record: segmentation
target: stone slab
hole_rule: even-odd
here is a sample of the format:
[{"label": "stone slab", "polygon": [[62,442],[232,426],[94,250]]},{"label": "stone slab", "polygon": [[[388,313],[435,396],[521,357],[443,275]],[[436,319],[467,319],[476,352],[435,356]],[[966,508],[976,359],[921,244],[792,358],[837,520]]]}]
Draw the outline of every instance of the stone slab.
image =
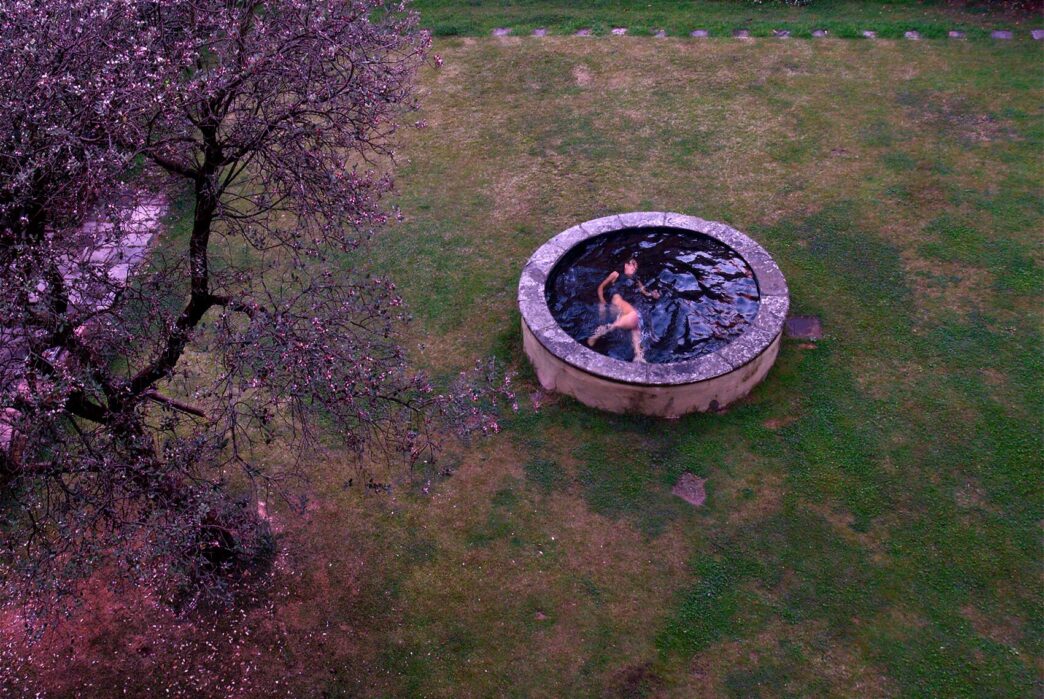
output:
[{"label": "stone slab", "polygon": [[785,39],[791,37],[791,33],[789,30],[781,29],[774,29],[773,32],[773,36],[777,38]]},{"label": "stone slab", "polygon": [[822,339],[823,333],[821,321],[819,317],[811,315],[796,315],[787,318],[784,327],[784,331],[787,337],[798,339],[813,340],[817,340]]},{"label": "stone slab", "polygon": [[672,493],[695,507],[702,507],[706,500],[706,492],[705,487],[706,479],[698,477],[691,473],[684,473],[679,479],[672,489]]},{"label": "stone slab", "polygon": [[921,40],[922,36],[918,31],[906,31],[904,34],[904,38],[908,40],[916,41]]},{"label": "stone slab", "polygon": [[1044,40],[1044,29],[1034,29],[1030,32],[1033,40],[1039,41]]},{"label": "stone slab", "polygon": [[813,38],[826,38],[828,35],[828,30],[818,29],[817,30],[813,30],[812,35]]},{"label": "stone slab", "polygon": [[492,30],[492,35],[495,37],[504,37],[509,36],[512,32],[512,28],[499,27]]},{"label": "stone slab", "polygon": [[537,28],[532,31],[532,36],[537,37],[546,37],[548,34],[548,30],[545,28]]},{"label": "stone slab", "polygon": [[962,40],[966,38],[966,34],[964,31],[956,30],[950,30],[948,33],[948,38],[953,39],[958,39]]},{"label": "stone slab", "polygon": [[709,38],[709,31],[704,29],[697,29],[690,32],[689,36],[693,38]]},{"label": "stone slab", "polygon": [[1013,32],[1009,30],[995,30],[991,32],[991,38],[998,40],[1009,40],[1013,39]]},{"label": "stone slab", "polygon": [[611,29],[611,34],[615,36],[623,36],[627,34],[628,29],[625,27],[615,27]]}]

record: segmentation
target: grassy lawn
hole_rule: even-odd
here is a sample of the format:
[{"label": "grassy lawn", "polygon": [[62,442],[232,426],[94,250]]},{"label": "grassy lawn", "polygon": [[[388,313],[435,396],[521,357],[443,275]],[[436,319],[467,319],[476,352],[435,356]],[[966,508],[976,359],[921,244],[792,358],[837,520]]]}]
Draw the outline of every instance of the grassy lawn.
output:
[{"label": "grassy lawn", "polygon": [[796,36],[810,36],[814,29],[827,29],[834,37],[861,37],[864,30],[876,30],[880,37],[899,38],[907,31],[918,30],[927,38],[945,38],[949,30],[964,30],[970,38],[987,37],[991,29],[1023,29],[1044,27],[1044,20],[1027,13],[1003,12],[988,8],[985,3],[969,4],[923,0],[813,0],[803,7],[779,2],[754,3],[749,0],[647,0],[643,2],[622,0],[415,0],[414,7],[421,13],[423,26],[430,28],[437,36],[485,36],[497,27],[510,28],[516,34],[527,34],[536,28],[545,28],[552,34],[571,34],[582,28],[589,28],[596,34],[608,34],[612,27],[627,27],[631,35],[648,34],[663,28],[672,36],[684,36],[695,29],[706,29],[714,36],[729,36],[734,29],[745,28],[754,36],[771,36],[773,29],[788,29]]},{"label": "grassy lawn", "polygon": [[[227,695],[488,697],[1029,696],[1039,692],[1044,647],[1039,526],[1042,507],[1041,415],[1042,165],[1041,46],[1028,42],[704,42],[619,38],[586,41],[552,37],[544,40],[455,38],[436,41],[446,63],[421,78],[427,128],[407,135],[396,201],[406,218],[378,241],[372,265],[394,276],[416,316],[410,341],[419,365],[446,376],[491,353],[516,370],[521,407],[498,436],[448,453],[444,478],[375,495],[352,485],[334,456],[301,519],[287,517],[268,601],[204,628],[161,621],[147,654],[131,621],[111,621],[104,639],[60,658],[54,673],[94,677],[96,693],[117,686]],[[728,222],[758,239],[775,257],[792,287],[792,312],[821,316],[827,337],[813,346],[787,339],[769,379],[729,412],[667,421],[601,414],[565,398],[541,395],[522,354],[515,289],[524,260],[548,237],[580,220],[638,209],[672,210]],[[679,475],[688,471],[707,478],[708,501],[696,510],[669,493]]]},{"label": "grassy lawn", "polygon": [[[1033,693],[1041,658],[1040,515],[1041,98],[1038,47],[807,42],[748,44],[628,40],[451,40],[438,44],[446,64],[423,80],[429,129],[415,134],[399,177],[405,224],[386,234],[379,266],[400,280],[426,347],[419,357],[435,371],[448,371],[492,351],[521,372],[523,407],[502,436],[463,453],[456,474],[427,497],[396,497],[395,514],[366,530],[377,539],[394,530],[403,546],[386,555],[381,569],[396,580],[379,668],[388,692],[436,696],[791,695],[1010,696]],[[829,338],[810,350],[788,341],[768,382],[726,415],[700,415],[673,422],[606,416],[559,398],[535,411],[527,395],[538,390],[521,354],[514,295],[518,272],[530,252],[552,234],[581,220],[612,212],[649,208],[681,211],[728,222],[754,235],[775,255],[791,284],[795,312],[821,315]],[[708,477],[709,503],[695,511],[668,492],[684,470]]]}]

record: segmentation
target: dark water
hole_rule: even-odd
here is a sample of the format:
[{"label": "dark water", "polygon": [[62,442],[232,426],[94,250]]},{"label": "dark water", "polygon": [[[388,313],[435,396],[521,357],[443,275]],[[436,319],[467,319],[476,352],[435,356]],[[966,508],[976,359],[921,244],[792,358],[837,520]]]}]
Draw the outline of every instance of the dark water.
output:
[{"label": "dark water", "polygon": [[[759,304],[757,285],[746,262],[728,246],[701,234],[671,228],[643,228],[618,231],[589,239],[568,252],[553,269],[546,286],[548,304],[554,318],[569,335],[580,342],[586,342],[600,324],[615,321],[609,289],[604,295],[610,304],[608,315],[599,319],[598,285],[614,270],[624,277],[624,264],[633,256],[639,265],[635,276],[649,292],[660,291],[660,299],[647,298],[634,286],[622,289],[624,299],[638,311],[642,345],[647,363],[667,363],[689,360],[718,350],[743,333],[755,317]],[[615,329],[598,340],[592,349],[620,360],[634,361],[631,331]]]}]

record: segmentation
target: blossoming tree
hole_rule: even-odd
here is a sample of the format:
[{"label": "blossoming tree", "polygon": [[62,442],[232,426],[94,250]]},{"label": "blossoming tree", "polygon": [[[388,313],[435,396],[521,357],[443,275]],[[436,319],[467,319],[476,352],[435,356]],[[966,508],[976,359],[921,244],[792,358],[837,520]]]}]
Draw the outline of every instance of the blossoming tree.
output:
[{"label": "blossoming tree", "polygon": [[[9,580],[63,582],[103,563],[128,574],[160,576],[196,590],[217,586],[266,539],[254,504],[303,477],[318,445],[335,443],[359,464],[394,461],[409,466],[433,461],[440,417],[462,431],[494,429],[488,398],[506,386],[474,378],[439,392],[408,367],[398,337],[404,309],[391,281],[352,271],[362,265],[371,236],[389,221],[378,200],[389,190],[396,127],[414,107],[411,84],[428,44],[405,7],[374,0],[47,0],[0,7],[0,418],[3,535],[0,563]],[[165,192],[189,222],[154,239],[144,262],[113,275],[120,254],[141,239],[131,213],[144,192]],[[264,448],[279,443],[275,459]]]}]

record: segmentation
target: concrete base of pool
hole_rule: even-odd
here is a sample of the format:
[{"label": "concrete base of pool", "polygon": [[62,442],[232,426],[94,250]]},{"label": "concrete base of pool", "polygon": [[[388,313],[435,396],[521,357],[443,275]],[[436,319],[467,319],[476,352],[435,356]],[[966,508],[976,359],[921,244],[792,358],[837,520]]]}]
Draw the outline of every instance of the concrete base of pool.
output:
[{"label": "concrete base of pool", "polygon": [[777,336],[763,352],[746,365],[711,378],[686,384],[662,385],[643,383],[626,383],[603,378],[568,364],[547,350],[535,337],[523,320],[522,329],[524,350],[532,365],[543,388],[571,396],[591,407],[616,413],[633,413],[666,417],[676,417],[693,412],[716,411],[744,397],[764,379],[777,357],[781,335]]},{"label": "concrete base of pool", "polygon": [[[789,308],[789,293],[784,278],[769,254],[749,237],[723,224],[674,213],[638,212],[595,219],[566,230],[545,243],[532,255],[520,278],[518,302],[522,315],[523,348],[545,390],[566,394],[593,408],[619,413],[635,413],[673,418],[694,411],[717,411],[745,396],[766,377],[778,354],[784,322]],[[544,287],[552,268],[575,245],[593,236],[642,227],[669,227],[715,238],[739,253],[749,265],[759,286],[760,304],[755,320],[744,334],[716,352],[687,361],[668,364],[647,364],[621,361],[595,352],[567,335],[550,315]]]}]

